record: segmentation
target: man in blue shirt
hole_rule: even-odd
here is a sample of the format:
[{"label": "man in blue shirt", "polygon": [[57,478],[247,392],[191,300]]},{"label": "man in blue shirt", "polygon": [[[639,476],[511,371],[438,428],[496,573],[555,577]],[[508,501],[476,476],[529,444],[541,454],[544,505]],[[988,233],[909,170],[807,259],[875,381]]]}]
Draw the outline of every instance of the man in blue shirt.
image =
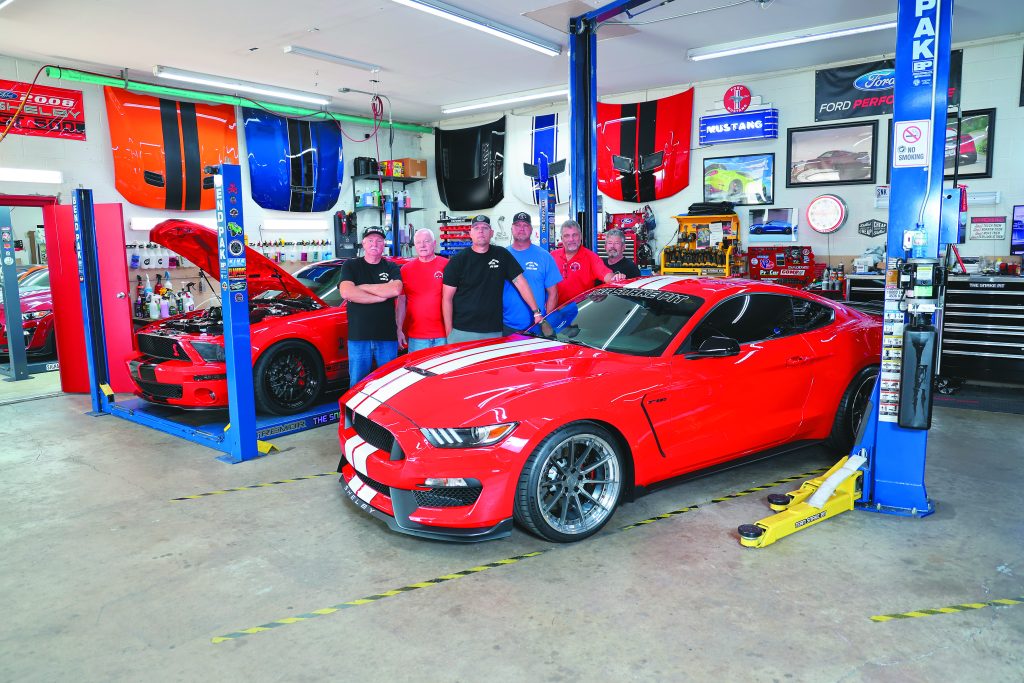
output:
[{"label": "man in blue shirt", "polygon": [[[545,315],[555,307],[557,299],[557,285],[563,278],[554,260],[549,252],[531,242],[532,232],[531,216],[525,212],[519,212],[512,218],[512,241],[508,250],[523,268],[523,274],[538,305]],[[506,335],[530,328],[536,321],[533,312],[516,289],[506,281],[503,296],[503,330]]]}]

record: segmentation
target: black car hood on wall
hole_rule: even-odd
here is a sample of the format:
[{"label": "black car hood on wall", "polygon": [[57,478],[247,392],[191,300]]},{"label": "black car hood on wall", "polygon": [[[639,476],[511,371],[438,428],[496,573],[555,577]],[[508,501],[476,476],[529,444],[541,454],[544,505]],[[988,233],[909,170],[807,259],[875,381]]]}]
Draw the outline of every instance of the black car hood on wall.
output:
[{"label": "black car hood on wall", "polygon": [[502,118],[494,122],[474,127],[451,130],[435,129],[435,171],[440,199],[451,211],[471,211],[491,208],[503,199],[503,163],[505,139],[506,119]]}]

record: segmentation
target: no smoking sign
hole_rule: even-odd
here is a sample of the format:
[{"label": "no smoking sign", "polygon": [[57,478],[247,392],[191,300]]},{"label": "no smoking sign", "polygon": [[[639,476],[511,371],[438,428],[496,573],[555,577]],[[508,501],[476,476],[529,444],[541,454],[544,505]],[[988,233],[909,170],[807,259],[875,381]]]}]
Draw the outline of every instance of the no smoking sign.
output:
[{"label": "no smoking sign", "polygon": [[894,134],[893,167],[926,167],[930,162],[930,147],[931,137],[929,120],[921,120],[917,121],[899,121],[894,124]]}]

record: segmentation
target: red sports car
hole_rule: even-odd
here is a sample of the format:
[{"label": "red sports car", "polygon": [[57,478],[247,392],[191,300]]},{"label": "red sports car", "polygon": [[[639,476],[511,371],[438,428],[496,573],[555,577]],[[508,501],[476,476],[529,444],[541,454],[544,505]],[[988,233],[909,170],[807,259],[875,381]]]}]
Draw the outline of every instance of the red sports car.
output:
[{"label": "red sports car", "polygon": [[618,503],[656,482],[755,454],[823,439],[838,450],[849,450],[878,372],[881,341],[880,320],[819,296],[764,282],[654,276],[592,289],[554,312],[527,334],[424,350],[393,361],[350,389],[340,400],[345,419],[338,430],[343,456],[339,466],[346,492],[355,504],[399,532],[439,539],[476,541],[508,535],[514,522],[552,542],[576,541],[594,534],[610,519]]},{"label": "red sports car", "polygon": [[[339,383],[347,376],[347,316],[337,291],[341,260],[308,265],[293,276],[252,248],[247,248],[247,258],[254,388],[257,411],[288,415],[306,410],[317,402],[326,384]],[[221,308],[215,306],[155,322],[139,330],[136,336],[139,355],[128,361],[130,374],[137,387],[136,395],[150,401],[189,408],[225,408],[228,400]],[[152,228],[150,240],[178,253],[215,278],[219,277],[216,232],[185,220],[167,220]]]},{"label": "red sports car", "polygon": [[[49,271],[44,267],[38,267],[19,276],[19,291],[23,333],[27,356],[49,356],[56,352],[52,294],[49,287]],[[8,354],[8,340],[2,300],[0,300],[0,354]]]}]

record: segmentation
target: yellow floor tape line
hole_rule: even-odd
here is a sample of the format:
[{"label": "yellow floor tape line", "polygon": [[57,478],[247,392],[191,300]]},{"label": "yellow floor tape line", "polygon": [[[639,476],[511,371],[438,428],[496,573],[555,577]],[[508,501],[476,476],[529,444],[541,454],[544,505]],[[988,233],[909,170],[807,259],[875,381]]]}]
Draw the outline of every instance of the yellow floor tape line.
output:
[{"label": "yellow floor tape line", "polygon": [[504,567],[543,554],[547,550],[538,550],[457,572],[357,599],[291,617],[282,618],[262,625],[211,638],[214,644],[237,639],[253,634],[331,614],[341,610],[373,603],[390,597],[479,573],[490,569]]},{"label": "yellow floor tape line", "polygon": [[286,479],[238,487],[229,488],[170,499],[173,502],[199,499],[204,497],[220,495],[233,492],[257,489],[276,485],[293,483],[316,478],[341,474],[336,471],[328,472],[302,476]]},{"label": "yellow floor tape line", "polygon": [[1024,596],[1014,598],[1007,598],[978,603],[967,603],[934,609],[924,609],[901,613],[870,616],[870,620],[876,622],[885,622],[903,619],[917,618],[942,614],[950,614],[990,607],[1009,606],[1024,604]]}]

